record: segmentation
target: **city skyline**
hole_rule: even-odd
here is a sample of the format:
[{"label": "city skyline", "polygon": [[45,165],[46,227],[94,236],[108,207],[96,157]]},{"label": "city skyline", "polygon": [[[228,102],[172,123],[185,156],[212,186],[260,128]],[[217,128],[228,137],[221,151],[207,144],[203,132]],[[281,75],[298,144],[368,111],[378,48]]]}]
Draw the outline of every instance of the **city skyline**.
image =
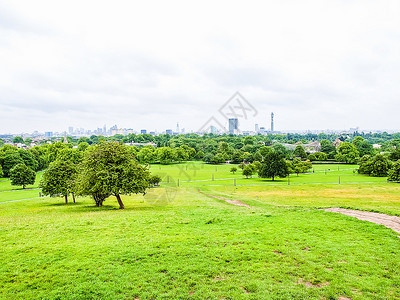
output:
[{"label": "city skyline", "polygon": [[122,128],[157,130],[174,129],[177,121],[187,131],[198,131],[237,90],[258,111],[257,115],[241,121],[241,127],[250,130],[256,124],[269,129],[267,114],[273,111],[276,116],[276,130],[341,130],[358,127],[368,130],[400,130],[396,115],[400,108],[400,87],[397,80],[400,76],[400,17],[400,1],[356,1],[257,2],[241,5],[227,1],[218,2],[206,1],[194,9],[190,3],[156,1],[149,3],[115,1],[112,5],[102,2],[96,3],[95,13],[92,4],[72,1],[62,3],[39,0],[34,2],[21,0],[17,2],[7,0],[0,3],[0,32],[2,39],[0,46],[0,132],[11,133],[53,130],[64,131],[70,126],[86,128],[117,124]]}]

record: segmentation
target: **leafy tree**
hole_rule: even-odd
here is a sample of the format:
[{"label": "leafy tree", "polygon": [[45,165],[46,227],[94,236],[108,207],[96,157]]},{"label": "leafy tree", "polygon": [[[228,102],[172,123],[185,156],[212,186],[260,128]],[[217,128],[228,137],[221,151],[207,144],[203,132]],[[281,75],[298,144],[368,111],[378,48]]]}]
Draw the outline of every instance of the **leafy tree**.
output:
[{"label": "leafy tree", "polygon": [[162,147],[157,149],[157,158],[160,162],[162,164],[171,164],[175,159],[176,158],[174,153],[172,149],[168,147]]},{"label": "leafy tree", "polygon": [[352,164],[357,163],[357,162],[359,158],[359,153],[356,147],[352,144],[348,142],[343,142],[338,146],[337,151],[338,153],[335,157],[336,160],[340,162],[350,163]]},{"label": "leafy tree", "polygon": [[89,147],[89,143],[85,142],[82,142],[78,144],[78,150],[82,152],[87,151],[85,150]]},{"label": "leafy tree", "polygon": [[17,136],[13,138],[13,143],[15,144],[20,143],[24,143],[24,141],[22,137],[18,136]]},{"label": "leafy tree", "polygon": [[287,149],[282,144],[278,143],[272,146],[273,150],[282,158],[283,158],[287,157],[289,153]]},{"label": "leafy tree", "polygon": [[[61,195],[65,198],[65,204],[68,204],[68,195],[73,192],[75,180],[77,176],[78,172],[76,165],[72,161],[64,160],[58,160],[50,164],[49,168],[44,172],[40,185],[43,194],[48,195],[52,197],[56,196]],[[74,200],[75,203],[75,197]]]},{"label": "leafy tree", "polygon": [[149,179],[149,182],[150,186],[158,186],[161,181],[162,181],[162,178],[158,175],[151,175]]},{"label": "leafy tree", "polygon": [[336,155],[336,148],[329,140],[325,139],[324,139],[320,141],[321,147],[321,152],[322,152],[328,155],[328,158],[334,158],[334,155]]},{"label": "leafy tree", "polygon": [[239,168],[243,170],[246,165],[244,162],[241,162],[238,166]]},{"label": "leafy tree", "polygon": [[400,160],[399,160],[395,162],[390,170],[389,169],[388,176],[388,181],[392,181],[399,182],[400,180]]},{"label": "leafy tree", "polygon": [[302,161],[301,159],[297,158],[295,158],[289,165],[291,173],[296,173],[298,177],[299,173],[305,173],[310,169],[312,168],[312,165],[310,161]]},{"label": "leafy tree", "polygon": [[92,195],[94,199],[98,195],[105,197],[108,195],[114,195],[120,205],[120,209],[124,209],[125,207],[121,199],[121,194],[126,195],[126,194],[139,193],[145,194],[146,190],[149,186],[149,178],[150,174],[147,168],[140,165],[132,156],[127,146],[112,142],[104,142],[95,146],[89,151],[85,152],[85,157],[81,165],[81,170],[78,177],[77,184],[79,194],[84,195]]},{"label": "leafy tree", "polygon": [[136,156],[140,163],[150,163],[154,161],[156,157],[156,154],[153,146],[149,146],[151,147],[145,147],[141,148],[139,152],[137,154],[137,156]]},{"label": "leafy tree", "polygon": [[374,151],[372,144],[368,143],[363,137],[359,136],[358,136],[354,138],[353,143],[356,147],[359,153],[360,157],[361,157],[364,155],[373,155]]},{"label": "leafy tree", "polygon": [[231,173],[235,174],[236,171],[237,173],[237,168],[236,167],[232,167],[230,170]]},{"label": "leafy tree", "polygon": [[303,146],[299,144],[300,145],[297,145],[295,149],[293,154],[294,154],[295,157],[300,157],[301,159],[305,159],[307,156],[307,154]]},{"label": "leafy tree", "polygon": [[282,154],[276,151],[270,151],[265,157],[262,163],[261,170],[260,168],[259,176],[263,178],[272,178],[273,182],[275,177],[286,177],[288,174],[288,168],[286,163],[283,157],[282,158]]},{"label": "leafy tree", "polygon": [[0,166],[0,178],[2,178],[4,176],[1,164]]},{"label": "leafy tree", "polygon": [[254,172],[253,168],[251,166],[247,165],[243,168],[242,174],[248,178],[252,176]]},{"label": "leafy tree", "polygon": [[174,154],[179,163],[183,161],[187,161],[189,158],[189,156],[187,152],[182,147],[176,148],[174,150]]},{"label": "leafy tree", "polygon": [[33,185],[35,181],[36,175],[34,171],[23,163],[19,163],[10,170],[10,175],[11,185],[21,186],[22,185],[24,190],[27,184]]},{"label": "leafy tree", "polygon": [[18,152],[24,163],[26,165],[35,171],[38,170],[38,162],[37,162],[35,157],[32,153],[32,152],[27,150],[21,149],[19,149]]},{"label": "leafy tree", "polygon": [[372,159],[370,155],[365,155],[361,157],[359,161],[359,166],[358,173],[360,174],[371,175],[373,171],[373,164]]},{"label": "leafy tree", "polygon": [[214,156],[212,153],[209,153],[205,155],[203,159],[204,162],[209,163],[209,164],[213,162]]},{"label": "leafy tree", "polygon": [[221,153],[217,153],[213,158],[211,162],[214,164],[218,164],[227,162],[226,161],[225,158]]},{"label": "leafy tree", "polygon": [[358,171],[360,174],[364,174],[376,177],[383,177],[388,175],[388,172],[391,166],[390,162],[385,156],[381,154],[378,154],[373,157],[369,156],[370,155],[365,155],[360,159],[359,163],[360,167],[359,167]]},{"label": "leafy tree", "polygon": [[323,161],[327,160],[328,156],[323,152],[317,152],[310,154],[308,157],[309,160],[312,161]]},{"label": "leafy tree", "polygon": [[7,151],[5,157],[4,155],[3,164],[3,172],[5,177],[9,177],[10,175],[10,170],[15,166],[19,164],[24,164],[24,162],[20,155],[19,155],[18,151]]},{"label": "leafy tree", "polygon": [[260,170],[262,166],[262,163],[258,161],[254,161],[251,165],[250,163],[250,167],[253,169],[253,173],[258,173]]}]

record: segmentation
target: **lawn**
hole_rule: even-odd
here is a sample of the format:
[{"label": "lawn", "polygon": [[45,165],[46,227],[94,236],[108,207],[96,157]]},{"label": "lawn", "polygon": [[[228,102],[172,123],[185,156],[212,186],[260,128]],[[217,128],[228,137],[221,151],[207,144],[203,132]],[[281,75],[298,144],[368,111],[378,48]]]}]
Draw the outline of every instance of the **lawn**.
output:
[{"label": "lawn", "polygon": [[[186,164],[169,166],[151,165],[151,171],[165,174],[166,182],[146,195],[124,196],[123,200],[127,209],[119,210],[115,198],[107,199],[103,208],[96,208],[90,198],[78,198],[76,204],[63,205],[63,198],[42,198],[0,204],[0,299],[257,299],[337,299],[342,296],[351,299],[400,299],[400,240],[395,232],[382,226],[338,214],[321,211],[319,207],[343,206],[400,213],[397,185],[384,183],[384,178],[377,179],[354,175],[351,170],[319,172],[326,166],[316,167],[314,173],[292,177],[299,183],[288,185],[287,178],[274,183],[259,178],[241,179],[241,174],[229,174],[230,166],[196,165],[195,174],[188,165],[190,180],[184,180]],[[332,172],[340,172],[361,180],[357,183],[331,184],[316,184],[327,176],[337,176]],[[199,193],[197,188],[212,194],[240,200],[248,204],[251,208],[235,206]],[[3,200],[19,191],[0,193]],[[218,179],[228,180],[231,184],[224,186],[223,180],[215,184]],[[225,178],[236,178],[238,186],[233,186],[233,180]]]}]

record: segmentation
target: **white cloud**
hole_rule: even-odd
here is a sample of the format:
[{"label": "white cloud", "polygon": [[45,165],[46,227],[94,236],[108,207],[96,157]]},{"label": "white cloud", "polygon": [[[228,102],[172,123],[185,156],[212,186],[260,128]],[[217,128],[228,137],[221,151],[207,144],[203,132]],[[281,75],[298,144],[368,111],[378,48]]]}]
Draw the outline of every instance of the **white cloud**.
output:
[{"label": "white cloud", "polygon": [[400,3],[396,1],[315,1],[251,1],[245,2],[223,1],[205,1],[194,4],[186,1],[112,1],[33,1],[8,1],[1,7],[0,24],[0,132],[12,132],[40,130],[64,130],[69,126],[92,128],[105,124],[137,129],[156,129],[175,128],[177,120],[184,128],[196,130],[202,126],[233,93],[239,90],[259,111],[258,117],[243,123],[250,128],[255,121],[268,128],[270,111],[276,112],[276,129],[341,129],[350,127],[399,129],[396,112],[400,109],[398,77],[400,79]]}]

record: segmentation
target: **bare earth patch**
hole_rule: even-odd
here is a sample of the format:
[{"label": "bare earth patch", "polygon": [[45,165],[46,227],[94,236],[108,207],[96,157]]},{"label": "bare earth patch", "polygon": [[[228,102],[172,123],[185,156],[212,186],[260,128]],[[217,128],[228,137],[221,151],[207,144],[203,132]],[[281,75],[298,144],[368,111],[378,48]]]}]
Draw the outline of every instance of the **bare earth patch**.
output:
[{"label": "bare earth patch", "polygon": [[400,217],[387,215],[386,214],[371,212],[353,210],[349,209],[337,208],[329,208],[323,210],[332,212],[339,213],[357,218],[357,219],[372,222],[378,224],[383,225],[399,233],[400,233]]},{"label": "bare earth patch", "polygon": [[200,189],[198,189],[198,192],[209,197],[211,197],[217,199],[222,200],[228,203],[239,206],[244,206],[250,208],[251,208],[250,206],[238,200],[231,200],[227,198],[204,193],[205,192],[200,191]]}]

